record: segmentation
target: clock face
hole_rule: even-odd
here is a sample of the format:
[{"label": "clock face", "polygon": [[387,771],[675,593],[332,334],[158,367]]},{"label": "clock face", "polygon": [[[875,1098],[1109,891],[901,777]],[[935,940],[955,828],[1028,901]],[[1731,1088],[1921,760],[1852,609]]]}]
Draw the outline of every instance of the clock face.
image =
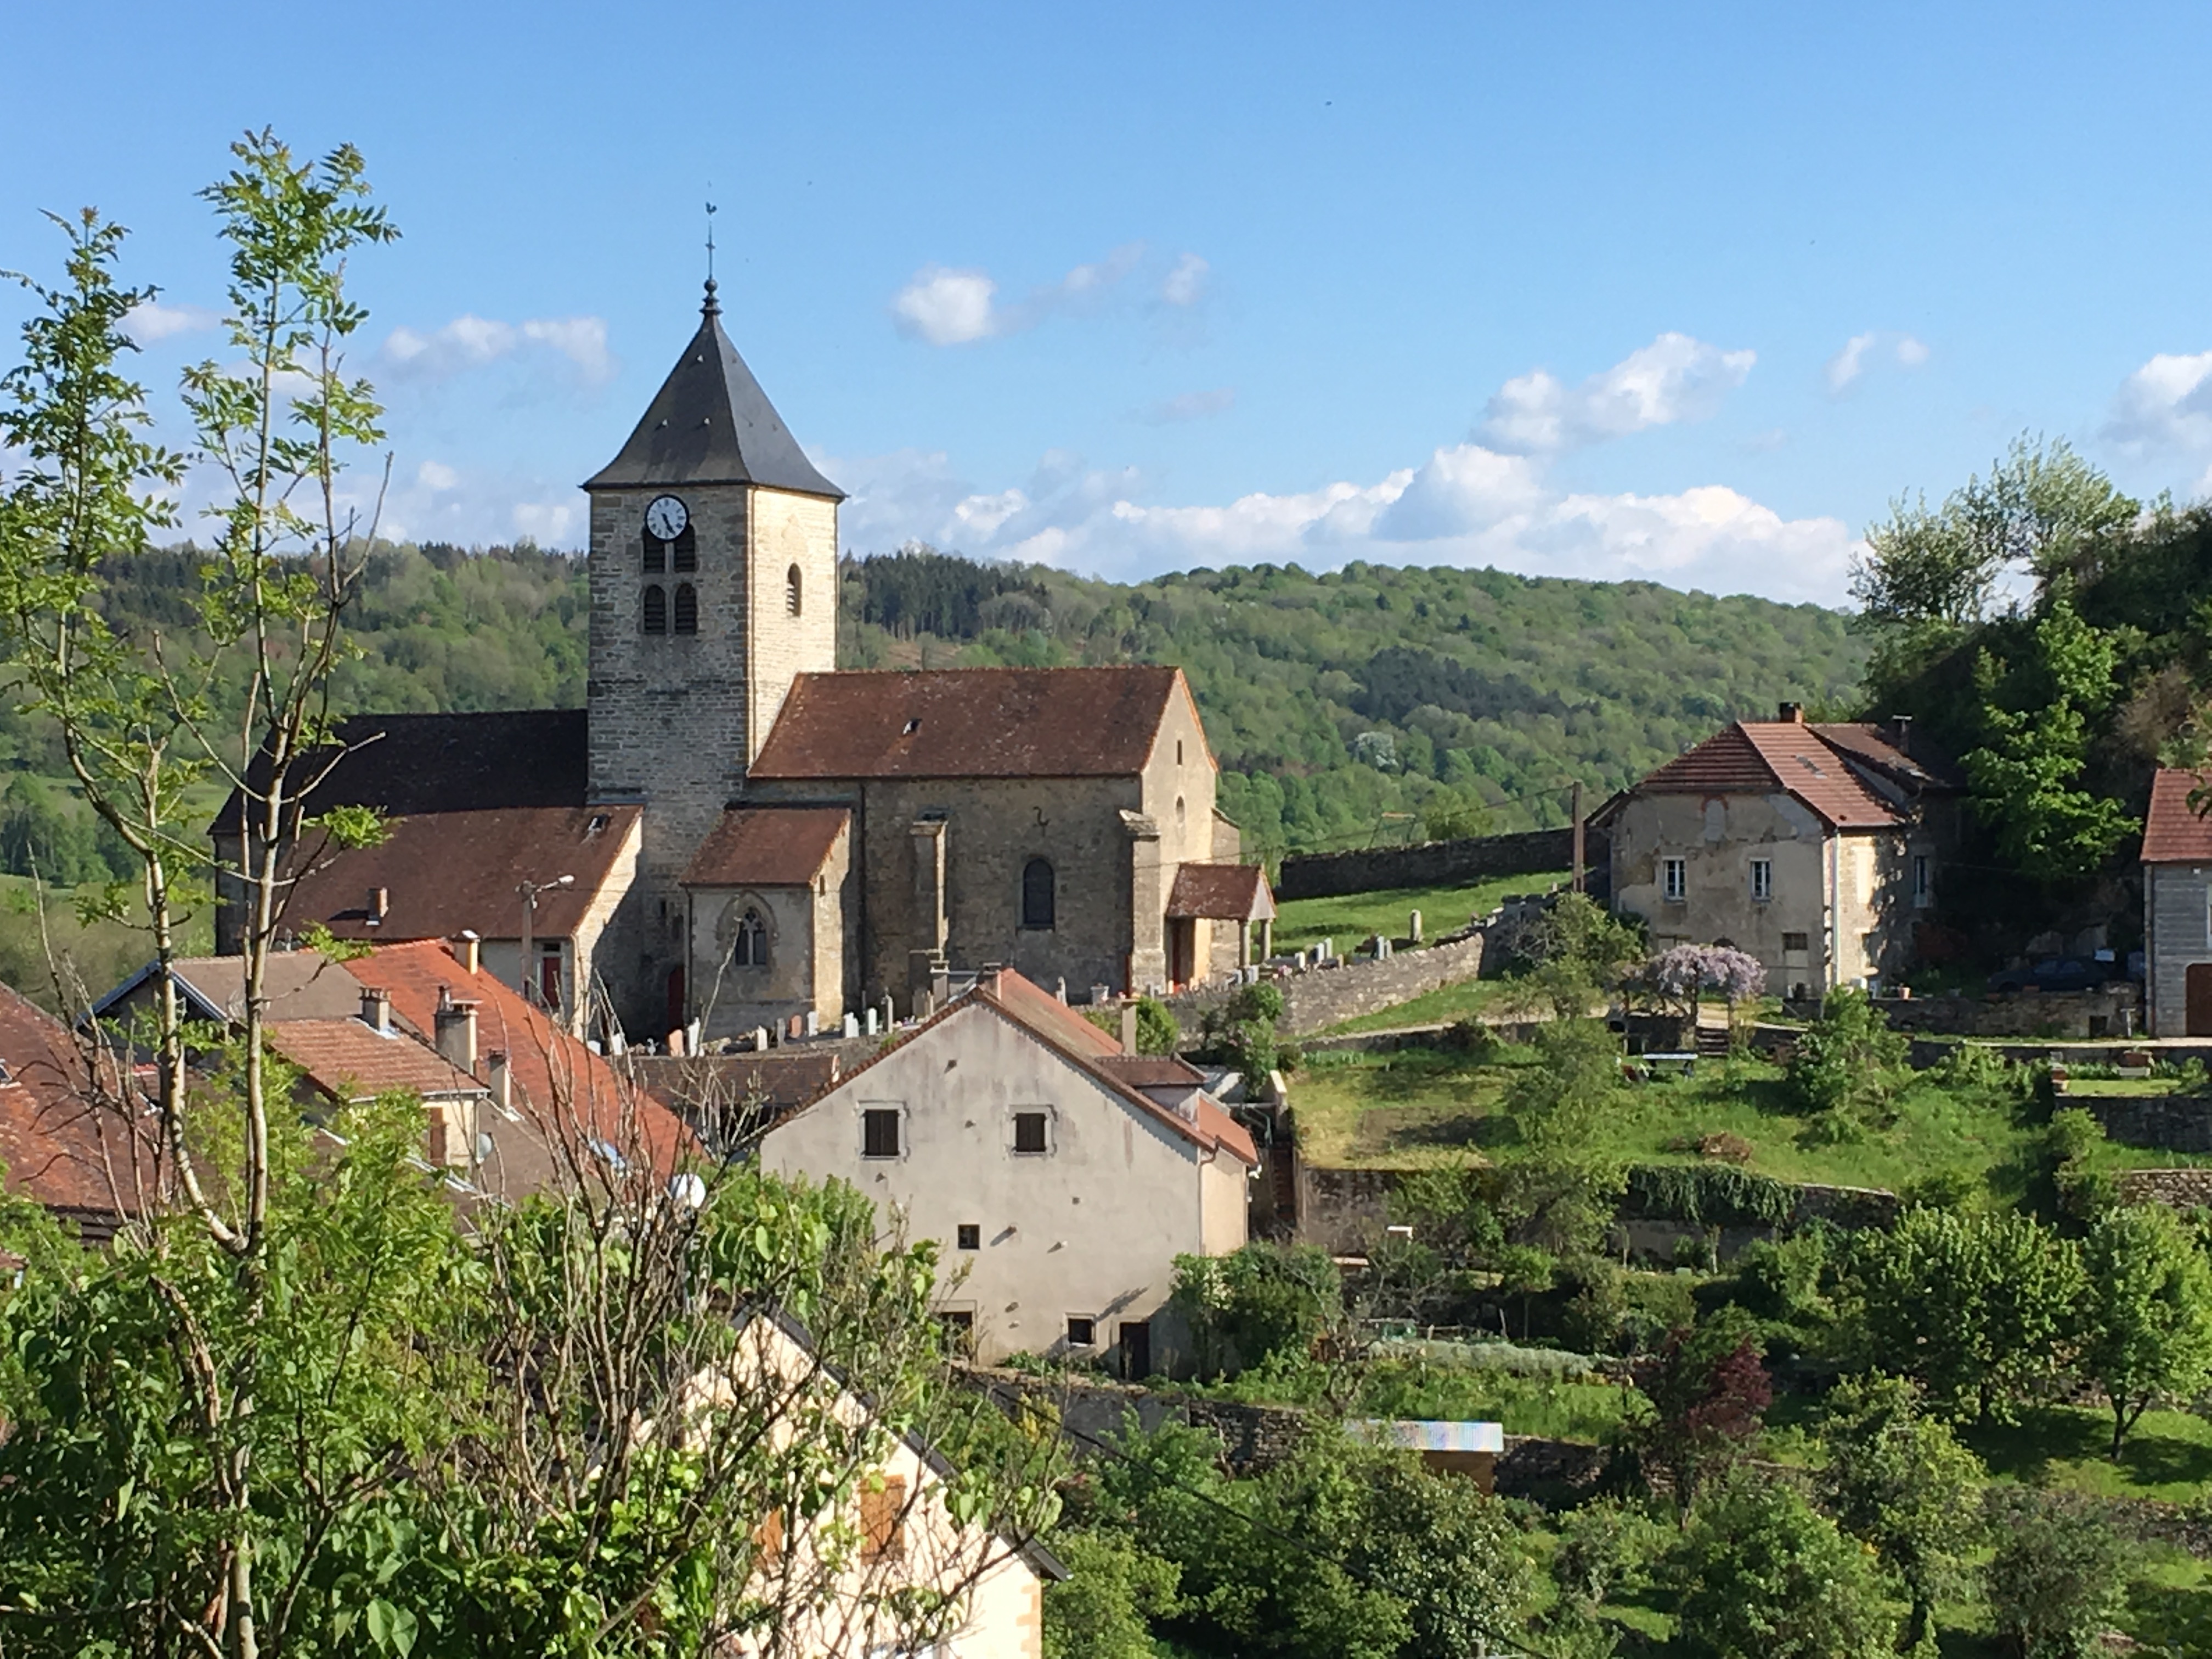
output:
[{"label": "clock face", "polygon": [[647,532],[661,541],[673,541],[689,524],[688,510],[681,501],[675,496],[664,495],[654,499],[646,508],[645,522]]}]

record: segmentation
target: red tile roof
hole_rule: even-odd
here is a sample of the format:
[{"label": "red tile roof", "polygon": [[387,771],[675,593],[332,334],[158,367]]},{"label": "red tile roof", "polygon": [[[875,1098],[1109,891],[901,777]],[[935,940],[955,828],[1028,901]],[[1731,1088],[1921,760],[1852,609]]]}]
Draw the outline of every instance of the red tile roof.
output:
[{"label": "red tile roof", "polygon": [[1178,867],[1164,915],[1174,919],[1200,918],[1250,921],[1272,919],[1277,914],[1263,868],[1255,865],[1184,863]]},{"label": "red tile roof", "polygon": [[682,884],[692,886],[799,886],[810,884],[826,863],[851,817],[844,808],[763,808],[726,810],[681,877]]},{"label": "red tile roof", "polygon": [[[489,1082],[489,1054],[501,1051],[508,1054],[511,1103],[542,1136],[573,1139],[576,1133],[622,1146],[635,1139],[648,1149],[657,1169],[671,1174],[697,1149],[690,1131],[658,1100],[625,1083],[614,1066],[486,970],[470,975],[442,940],[381,945],[369,955],[343,964],[356,981],[389,992],[395,1016],[417,1032],[432,1033],[441,988],[458,1000],[477,1001],[479,1078]],[[544,1146],[502,1155],[506,1183],[523,1191],[552,1175]]]},{"label": "red tile roof", "polygon": [[357,1018],[283,1020],[265,1026],[268,1045],[305,1072],[311,1084],[339,1103],[363,1100],[392,1091],[410,1090],[428,1099],[483,1093],[485,1085],[456,1066],[412,1033],[399,1029],[381,1036]]},{"label": "red tile roof", "polygon": [[[569,936],[609,881],[624,876],[642,809],[635,805],[579,808],[536,807],[419,814],[396,819],[386,841],[373,848],[339,852],[307,843],[291,862],[301,873],[286,904],[285,923],[295,931],[318,921],[343,939],[448,939],[471,928],[484,938],[517,939],[521,923],[520,883],[574,875],[573,887],[545,890],[539,897],[532,932],[544,939]],[[380,926],[368,926],[368,896],[381,887],[389,907]]]},{"label": "red tile roof", "polygon": [[911,672],[890,671],[799,675],[749,775],[757,779],[815,779],[1113,776],[1134,775],[1145,768],[1172,696],[1189,695],[1180,670],[1159,665],[1053,669],[981,669]]},{"label": "red tile roof", "polygon": [[1837,829],[1892,828],[1903,821],[1899,812],[1853,772],[1838,750],[1822,740],[1815,728],[1797,721],[1738,721],[1653,772],[1634,787],[1631,793],[1685,793],[1705,796],[1785,793],[1793,795]]},{"label": "red tile roof", "polygon": [[10,988],[0,985],[0,1062],[4,1062],[5,1081],[0,1081],[0,1164],[5,1164],[5,1190],[88,1224],[88,1235],[111,1235],[118,1209],[116,1188],[108,1180],[111,1160],[117,1182],[127,1194],[131,1185],[128,1139],[123,1121],[112,1109],[88,1099],[86,1061],[65,1026]]},{"label": "red tile roof", "polygon": [[[1966,783],[1955,762],[1917,732],[1902,738],[1895,724],[1859,722],[1821,722],[1809,726],[1824,741],[1903,782],[1922,789],[1948,791],[1962,790]],[[1909,750],[1897,746],[1900,741],[1909,744]]]},{"label": "red tile roof", "polygon": [[2163,768],[2154,775],[2141,856],[2145,864],[2175,863],[2212,863],[2212,820],[2190,806],[2189,796],[2199,788],[2212,791],[2212,772]]},{"label": "red tile roof", "polygon": [[[1139,1111],[1205,1151],[1224,1150],[1249,1166],[1257,1167],[1259,1158],[1249,1132],[1206,1095],[1198,1095],[1194,1121],[1158,1102],[1125,1078],[1119,1068],[1136,1057],[1125,1055],[1118,1042],[1077,1011],[1010,969],[981,978],[973,994],[957,1000],[920,1028],[924,1032],[975,1006],[989,1009],[1031,1033]],[[887,1050],[840,1079],[835,1087],[842,1087],[896,1050]]]}]

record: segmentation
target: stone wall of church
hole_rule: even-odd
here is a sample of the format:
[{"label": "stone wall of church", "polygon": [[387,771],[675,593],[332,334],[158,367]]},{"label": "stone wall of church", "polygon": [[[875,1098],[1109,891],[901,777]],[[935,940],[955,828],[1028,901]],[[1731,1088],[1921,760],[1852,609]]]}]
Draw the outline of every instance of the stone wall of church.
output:
[{"label": "stone wall of church", "polygon": [[[793,1017],[815,1012],[824,1029],[834,1030],[848,1007],[846,956],[848,912],[857,907],[851,864],[851,841],[849,834],[839,836],[813,886],[689,889],[690,1014],[702,1022],[703,1040],[745,1036],[759,1026],[778,1027]],[[769,961],[765,967],[738,967],[732,963],[738,923],[748,908],[758,910],[768,927]]]},{"label": "stone wall of church", "polygon": [[[834,671],[836,665],[837,507],[833,501],[760,489],[753,492],[750,549],[753,592],[759,597],[750,617],[750,714],[744,762],[749,765],[764,742],[798,673]],[[794,615],[791,573],[799,572]]]}]

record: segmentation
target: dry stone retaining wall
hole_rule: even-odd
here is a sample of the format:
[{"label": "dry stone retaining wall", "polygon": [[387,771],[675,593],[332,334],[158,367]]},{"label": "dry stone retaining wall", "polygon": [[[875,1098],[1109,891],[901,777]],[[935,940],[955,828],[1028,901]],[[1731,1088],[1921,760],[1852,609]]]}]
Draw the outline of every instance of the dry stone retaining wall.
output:
[{"label": "dry stone retaining wall", "polygon": [[[1572,829],[1558,829],[1430,842],[1411,847],[1323,854],[1291,854],[1284,858],[1274,892],[1281,901],[1403,889],[1466,884],[1499,876],[1542,873],[1568,869],[1572,862]],[[1585,849],[1586,866],[1601,866],[1606,858],[1602,839],[1592,836]]]},{"label": "dry stone retaining wall", "polygon": [[[1480,977],[1485,945],[1484,934],[1480,933],[1428,947],[1407,949],[1383,958],[1340,958],[1334,966],[1314,968],[1272,981],[1283,994],[1285,1009],[1279,1029],[1293,1037],[1319,1031],[1345,1021],[1381,1011],[1437,989]],[[1194,1030],[1206,1009],[1227,1000],[1234,988],[1214,988],[1171,1000],[1169,1005],[1186,1030]]]},{"label": "dry stone retaining wall", "polygon": [[1979,997],[1876,998],[1873,1006],[1883,1012],[1893,1029],[1910,1032],[1931,1032],[1984,1037],[2047,1037],[2081,1040],[2120,1037],[2141,1032],[2140,990],[2131,983],[2123,982],[2085,991],[2007,994]]},{"label": "dry stone retaining wall", "polygon": [[2212,1098],[2183,1096],[2133,1096],[2068,1095],[2058,1097],[2062,1105],[2086,1108],[2099,1121],[2111,1139],[2129,1146],[2189,1152],[2212,1152]]}]

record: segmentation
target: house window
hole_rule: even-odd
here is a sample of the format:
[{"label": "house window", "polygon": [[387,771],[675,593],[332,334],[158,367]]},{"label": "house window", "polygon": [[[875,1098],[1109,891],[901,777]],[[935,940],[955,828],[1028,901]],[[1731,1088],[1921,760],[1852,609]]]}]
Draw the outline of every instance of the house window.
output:
[{"label": "house window", "polygon": [[902,1111],[897,1107],[866,1108],[862,1111],[863,1157],[868,1158],[896,1158],[902,1156]]},{"label": "house window", "polygon": [[1771,861],[1765,858],[1751,860],[1751,893],[1753,901],[1763,902],[1770,900],[1772,896]]},{"label": "house window", "polygon": [[1071,1347],[1089,1347],[1095,1346],[1096,1335],[1095,1321],[1091,1317],[1069,1316],[1066,1322],[1066,1343]]},{"label": "house window", "polygon": [[974,1314],[970,1310],[941,1310],[935,1316],[940,1334],[944,1339],[947,1351],[952,1354],[963,1358],[972,1354],[974,1348]]},{"label": "house window", "polygon": [[673,633],[679,635],[696,635],[698,630],[698,611],[696,591],[691,583],[680,583],[675,588],[674,603]]},{"label": "house window", "polygon": [[748,908],[738,922],[732,954],[732,966],[765,969],[769,963],[769,940],[764,921],[757,910]]},{"label": "house window", "polygon": [[1914,907],[1921,908],[1929,908],[1932,902],[1932,878],[1931,859],[1926,854],[1915,854],[1912,866],[1912,892]]},{"label": "house window", "polygon": [[1782,945],[1786,957],[1795,957],[1802,960],[1809,952],[1809,934],[1803,933],[1784,933],[1782,936]]},{"label": "house window", "polygon": [[795,563],[790,566],[787,573],[786,591],[787,615],[792,617],[799,617],[802,613],[802,574],[799,566]]},{"label": "house window", "polygon": [[645,634],[652,635],[665,635],[667,631],[667,598],[665,590],[660,584],[647,584],[643,591],[642,602],[642,628]]},{"label": "house window", "polygon": [[903,1527],[907,1483],[902,1476],[883,1476],[879,1486],[865,1487],[860,1496],[862,1539],[861,1559],[866,1565],[903,1559]]},{"label": "house window", "polygon": [[1184,746],[1182,739],[1178,739],[1176,743],[1176,763],[1179,767],[1184,763]]},{"label": "house window", "polygon": [[1041,1110],[1016,1111],[1013,1116],[1013,1151],[1018,1154],[1042,1155],[1049,1151],[1048,1114]]},{"label": "house window", "polygon": [[696,528],[688,523],[671,544],[671,567],[676,573],[692,573],[697,569]]},{"label": "house window", "polygon": [[1022,878],[1022,927],[1026,929],[1051,930],[1056,927],[1056,901],[1054,870],[1050,862],[1043,858],[1033,858],[1025,864]]},{"label": "house window", "polygon": [[1683,858],[1668,858],[1662,860],[1662,892],[1665,899],[1671,902],[1683,902],[1686,896],[1686,863]]},{"label": "house window", "polygon": [[958,1224],[956,1230],[957,1249],[963,1251],[973,1251],[980,1249],[980,1224]]}]

